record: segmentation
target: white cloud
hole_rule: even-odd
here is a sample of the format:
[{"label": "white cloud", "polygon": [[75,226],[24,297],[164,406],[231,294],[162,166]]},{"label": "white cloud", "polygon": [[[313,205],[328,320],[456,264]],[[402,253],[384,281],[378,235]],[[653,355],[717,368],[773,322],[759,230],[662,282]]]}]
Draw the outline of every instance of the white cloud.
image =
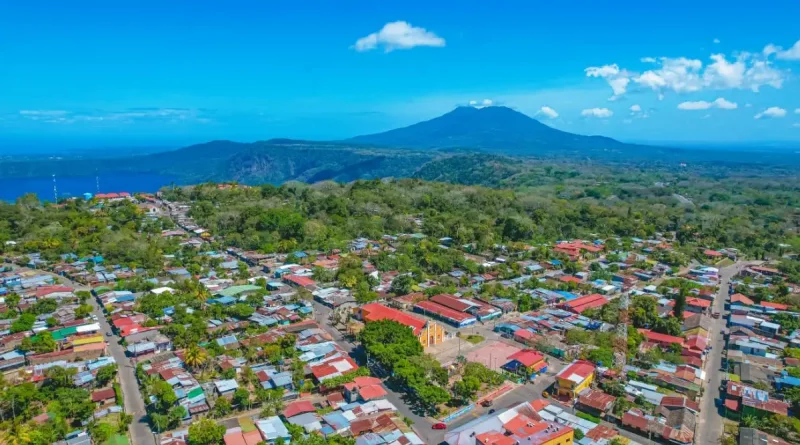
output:
[{"label": "white cloud", "polygon": [[[765,56],[743,52],[739,52],[733,60],[728,60],[724,54],[714,54],[710,55],[711,63],[705,66],[701,60],[683,57],[672,58],[666,57],[657,58],[645,57],[640,61],[657,65],[643,72],[630,72],[615,64],[586,68],[585,72],[588,77],[602,78],[611,86],[613,93],[612,100],[627,93],[633,85],[656,92],[661,101],[665,92],[670,91],[681,94],[701,91],[705,89],[750,89],[756,92],[763,86],[770,86],[780,90],[787,76],[787,72],[777,69]],[[769,52],[766,48],[764,54]]]},{"label": "white cloud", "polygon": [[649,70],[633,78],[634,82],[648,88],[658,91],[665,89],[674,91],[679,93],[699,91],[702,87],[702,82],[699,73],[702,67],[702,63],[700,60],[684,58],[669,58],[663,57],[659,59],[662,68],[653,70]]},{"label": "white cloud", "polygon": [[557,111],[552,108],[548,106],[542,106],[538,112],[537,111],[537,115],[543,115],[550,119],[553,119],[558,117],[559,115]]},{"label": "white cloud", "polygon": [[469,101],[469,105],[476,108],[482,108],[492,106],[494,102],[490,99],[484,99],[480,101],[475,100],[471,100]]},{"label": "white cloud", "polygon": [[711,114],[707,114],[705,115],[700,119],[709,119],[713,116]]},{"label": "white cloud", "polygon": [[792,126],[796,128],[800,128],[800,123],[794,123]]},{"label": "white cloud", "polygon": [[787,60],[800,60],[800,40],[798,40],[793,46],[786,50],[779,46],[772,44],[766,45],[762,52],[765,56],[769,56],[775,54],[776,59]]},{"label": "white cloud", "polygon": [[737,103],[732,102],[728,101],[723,98],[719,98],[714,101],[714,103],[717,108],[729,110],[738,108],[738,107]]},{"label": "white cloud", "polygon": [[754,116],[755,119],[760,119],[763,117],[776,118],[780,118],[784,117],[787,113],[785,109],[778,107],[770,107],[763,111],[759,113]]},{"label": "white cloud", "polygon": [[606,118],[613,116],[613,112],[607,108],[592,108],[590,109],[586,109],[582,110],[581,115],[585,117]]},{"label": "white cloud", "polygon": [[89,112],[58,110],[19,110],[19,115],[26,119],[50,123],[100,122],[113,122],[126,123],[146,121],[159,121],[171,123],[184,122],[208,123],[212,120],[205,116],[205,110],[174,108],[130,108],[125,110],[111,111],[97,110]]},{"label": "white cloud", "polygon": [[720,97],[712,102],[704,101],[689,101],[680,103],[677,108],[681,110],[706,110],[712,108],[716,108],[729,110],[738,108],[737,104]]},{"label": "white cloud", "polygon": [[721,41],[717,38],[715,38],[714,40],[713,38],[713,43],[715,44],[719,44],[720,42]]},{"label": "white cloud", "polygon": [[800,114],[800,108],[798,108],[794,110],[795,115],[796,114]]},{"label": "white cloud", "polygon": [[743,106],[745,106],[745,108],[751,108],[753,105],[751,103],[747,103]]},{"label": "white cloud", "polygon": [[69,112],[65,110],[20,110],[19,114],[27,118],[34,120],[45,117],[64,116],[69,114]]},{"label": "white cloud", "polygon": [[639,112],[642,110],[640,105],[636,104],[634,105],[633,105],[629,108],[631,112]]},{"label": "white cloud", "polygon": [[440,47],[444,47],[446,43],[444,39],[429,31],[423,28],[413,26],[409,23],[404,21],[386,23],[380,31],[370,34],[357,40],[352,48],[360,52],[372,50],[380,46],[386,52],[390,52],[397,49],[410,49],[419,46]]},{"label": "white cloud", "polygon": [[678,105],[677,108],[683,110],[705,110],[709,109],[714,105],[710,102],[704,101],[686,101],[688,102],[683,102]]},{"label": "white cloud", "polygon": [[620,70],[617,64],[611,64],[598,67],[590,67],[585,69],[586,77],[595,77],[605,79],[612,89],[613,95],[609,100],[614,100],[618,97],[625,94],[630,81],[630,74],[624,70]]}]

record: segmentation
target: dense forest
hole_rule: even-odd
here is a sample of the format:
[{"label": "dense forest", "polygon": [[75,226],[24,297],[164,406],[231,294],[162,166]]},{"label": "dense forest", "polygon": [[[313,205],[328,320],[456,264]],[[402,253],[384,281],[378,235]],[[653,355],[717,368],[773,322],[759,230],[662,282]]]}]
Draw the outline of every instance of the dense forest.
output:
[{"label": "dense forest", "polygon": [[[268,252],[343,247],[347,241],[359,237],[376,239],[385,234],[421,232],[432,237],[451,237],[458,245],[473,244],[477,251],[503,243],[546,243],[568,238],[651,237],[658,233],[673,234],[678,247],[734,247],[754,256],[783,254],[789,244],[797,247],[796,225],[800,198],[797,182],[757,177],[717,178],[701,176],[687,172],[641,171],[637,169],[605,168],[582,169],[567,165],[561,168],[545,165],[540,168],[505,180],[500,188],[457,185],[412,179],[356,181],[347,185],[326,181],[311,185],[292,182],[279,187],[267,185],[256,188],[241,187],[230,190],[220,190],[210,185],[170,189],[164,194],[168,199],[193,201],[191,214],[198,222],[238,247]],[[449,175],[454,169],[445,169],[441,174]]]}]

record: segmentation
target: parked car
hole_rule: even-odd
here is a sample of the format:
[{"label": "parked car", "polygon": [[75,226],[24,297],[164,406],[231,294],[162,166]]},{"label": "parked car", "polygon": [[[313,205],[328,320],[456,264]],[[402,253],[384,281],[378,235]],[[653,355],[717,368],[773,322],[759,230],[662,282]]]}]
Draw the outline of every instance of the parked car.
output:
[{"label": "parked car", "polygon": [[484,407],[488,407],[492,406],[493,402],[492,400],[486,400],[481,403],[481,405]]},{"label": "parked car", "polygon": [[113,336],[112,332],[106,332],[106,336],[108,337],[112,337]]},{"label": "parked car", "polygon": [[492,414],[495,413],[495,409],[490,409],[488,412],[488,414]]},{"label": "parked car", "polygon": [[433,425],[432,424],[432,429],[439,430],[443,430],[447,427],[445,423],[437,423]]}]

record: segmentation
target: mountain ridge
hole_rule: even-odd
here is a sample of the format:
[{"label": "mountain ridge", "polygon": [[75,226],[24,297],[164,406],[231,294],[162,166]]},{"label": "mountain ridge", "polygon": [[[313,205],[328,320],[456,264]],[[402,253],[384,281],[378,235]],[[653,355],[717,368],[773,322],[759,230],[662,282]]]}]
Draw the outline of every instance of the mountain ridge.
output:
[{"label": "mountain ridge", "polygon": [[556,129],[520,112],[504,106],[495,106],[478,108],[461,106],[441,116],[404,127],[373,134],[358,136],[344,140],[346,142],[391,147],[401,147],[423,149],[467,147],[486,150],[499,153],[530,154],[557,149],[583,150],[621,149],[629,145],[608,137],[593,135],[580,135]]}]

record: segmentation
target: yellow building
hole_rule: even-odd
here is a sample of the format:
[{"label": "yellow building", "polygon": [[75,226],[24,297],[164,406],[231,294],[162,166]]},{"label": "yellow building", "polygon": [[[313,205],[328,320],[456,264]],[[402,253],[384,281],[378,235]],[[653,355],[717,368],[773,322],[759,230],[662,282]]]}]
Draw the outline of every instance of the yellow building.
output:
[{"label": "yellow building", "polygon": [[590,386],[594,379],[595,365],[588,361],[582,360],[576,360],[571,363],[556,375],[558,395],[575,399],[579,393]]},{"label": "yellow building", "polygon": [[358,308],[358,312],[361,319],[367,324],[371,321],[388,320],[392,320],[407,326],[411,328],[423,347],[426,347],[442,343],[445,339],[445,329],[440,325],[432,321],[427,321],[401,311],[376,303],[371,303]]}]

